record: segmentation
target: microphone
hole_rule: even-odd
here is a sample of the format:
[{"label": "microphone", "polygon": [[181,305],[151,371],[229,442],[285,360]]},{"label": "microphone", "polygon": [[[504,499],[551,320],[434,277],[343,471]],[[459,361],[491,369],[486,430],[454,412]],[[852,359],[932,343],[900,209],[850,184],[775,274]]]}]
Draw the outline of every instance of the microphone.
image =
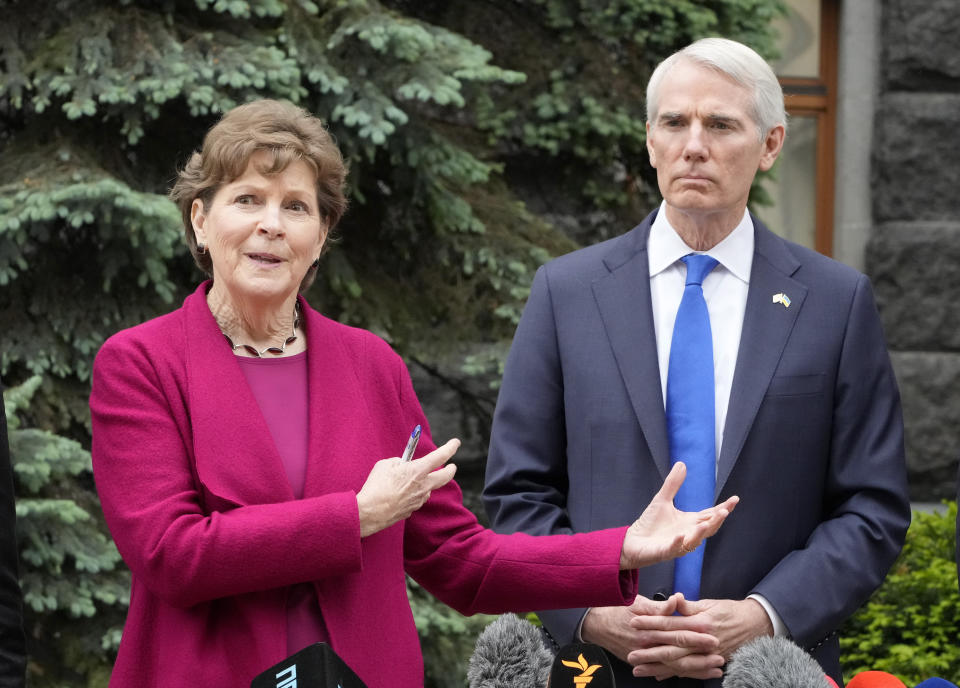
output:
[{"label": "microphone", "polygon": [[560,648],[551,668],[547,688],[615,688],[615,679],[609,659],[600,646],[586,643],[571,643]]},{"label": "microphone", "polygon": [[832,682],[817,661],[801,648],[786,638],[764,636],[748,642],[735,651],[726,669],[722,684],[722,688],[827,688]]},{"label": "microphone", "polygon": [[865,671],[859,673],[851,679],[846,688],[906,688],[905,684],[896,677],[886,672],[880,671]]},{"label": "microphone", "polygon": [[367,688],[360,678],[349,667],[326,643],[318,642],[301,650],[256,676],[251,683],[251,688]]},{"label": "microphone", "polygon": [[477,640],[474,652],[469,661],[467,676],[469,688],[543,688],[547,682],[553,655],[544,646],[540,630],[532,624],[512,614],[503,614],[484,629]]}]

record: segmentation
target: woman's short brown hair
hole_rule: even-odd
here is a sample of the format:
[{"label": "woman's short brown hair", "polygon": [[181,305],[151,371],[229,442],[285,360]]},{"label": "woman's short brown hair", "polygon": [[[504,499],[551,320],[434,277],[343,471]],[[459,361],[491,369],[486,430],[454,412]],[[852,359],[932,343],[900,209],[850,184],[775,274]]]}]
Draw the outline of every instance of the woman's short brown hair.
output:
[{"label": "woman's short brown hair", "polygon": [[[304,109],[288,102],[264,99],[238,106],[228,112],[206,135],[201,150],[193,153],[168,194],[181,210],[186,243],[198,267],[208,275],[212,275],[212,264],[209,253],[199,253],[191,219],[193,200],[200,199],[206,211],[218,190],[244,173],[252,156],[260,150],[272,153],[273,162],[259,172],[268,176],[282,172],[291,163],[300,160],[309,165],[315,173],[318,205],[321,218],[328,233],[333,229],[346,210],[347,200],[344,192],[346,169],[341,153],[323,123]],[[315,279],[316,268],[311,266],[299,287],[302,293]]]}]

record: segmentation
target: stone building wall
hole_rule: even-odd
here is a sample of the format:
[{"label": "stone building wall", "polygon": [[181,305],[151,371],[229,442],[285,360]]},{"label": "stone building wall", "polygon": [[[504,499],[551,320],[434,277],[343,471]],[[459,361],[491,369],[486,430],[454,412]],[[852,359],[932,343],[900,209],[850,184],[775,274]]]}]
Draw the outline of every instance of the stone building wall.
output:
[{"label": "stone building wall", "polygon": [[873,281],[903,399],[912,499],[928,501],[954,497],[960,448],[960,3],[955,0],[885,0],[883,6],[879,95],[874,120],[874,148],[872,176],[874,228],[867,245],[865,268]]}]

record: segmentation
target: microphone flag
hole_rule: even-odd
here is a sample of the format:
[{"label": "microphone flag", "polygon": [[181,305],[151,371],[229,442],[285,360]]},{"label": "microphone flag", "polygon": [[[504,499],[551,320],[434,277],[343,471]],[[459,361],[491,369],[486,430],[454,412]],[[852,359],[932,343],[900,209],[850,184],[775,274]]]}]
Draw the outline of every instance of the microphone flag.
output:
[{"label": "microphone flag", "polygon": [[552,664],[548,684],[549,688],[615,688],[615,680],[609,659],[600,646],[586,643],[572,643],[561,647]]},{"label": "microphone flag", "polygon": [[318,642],[301,650],[256,676],[251,683],[251,688],[368,688],[345,662],[326,643]]},{"label": "microphone flag", "polygon": [[905,684],[895,676],[886,672],[880,671],[864,671],[855,675],[847,684],[847,688],[906,688]]}]

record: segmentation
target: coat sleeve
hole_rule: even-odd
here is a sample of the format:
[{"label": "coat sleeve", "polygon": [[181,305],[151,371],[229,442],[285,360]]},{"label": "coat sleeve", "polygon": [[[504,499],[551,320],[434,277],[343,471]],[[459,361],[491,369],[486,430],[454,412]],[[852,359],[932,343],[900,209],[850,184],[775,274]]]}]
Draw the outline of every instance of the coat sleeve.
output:
[{"label": "coat sleeve", "polygon": [[[414,513],[405,523],[404,546],[405,569],[417,582],[443,602],[464,614],[483,613],[522,612],[545,608],[562,608],[596,604],[610,605],[631,603],[636,593],[637,577],[635,571],[619,571],[619,562],[626,527],[607,529],[590,533],[535,537],[524,533],[498,534],[481,526],[473,513],[464,506],[461,490],[454,480],[433,493],[420,510]],[[398,382],[404,413],[411,423],[428,428],[405,367],[398,359]],[[434,446],[428,429],[424,434],[418,456],[431,451]]]},{"label": "coat sleeve", "polygon": [[286,502],[250,505],[206,513],[191,460],[192,445],[188,410],[181,391],[169,373],[157,371],[148,352],[126,340],[111,339],[103,347],[95,362],[90,402],[93,434],[92,454],[95,479],[107,524],[120,552],[135,577],[164,602],[177,607],[187,607],[213,599],[279,587],[359,570],[362,566],[358,509],[354,492],[345,492]]},{"label": "coat sleeve", "polygon": [[[829,463],[825,480],[824,518],[811,534],[803,548],[792,551],[777,564],[752,591],[763,595],[775,608],[798,643],[814,646],[844,622],[879,587],[901,549],[910,520],[900,397],[867,277],[860,276],[849,312],[835,383]],[[802,590],[813,591],[816,604],[808,596],[796,593]]]}]

